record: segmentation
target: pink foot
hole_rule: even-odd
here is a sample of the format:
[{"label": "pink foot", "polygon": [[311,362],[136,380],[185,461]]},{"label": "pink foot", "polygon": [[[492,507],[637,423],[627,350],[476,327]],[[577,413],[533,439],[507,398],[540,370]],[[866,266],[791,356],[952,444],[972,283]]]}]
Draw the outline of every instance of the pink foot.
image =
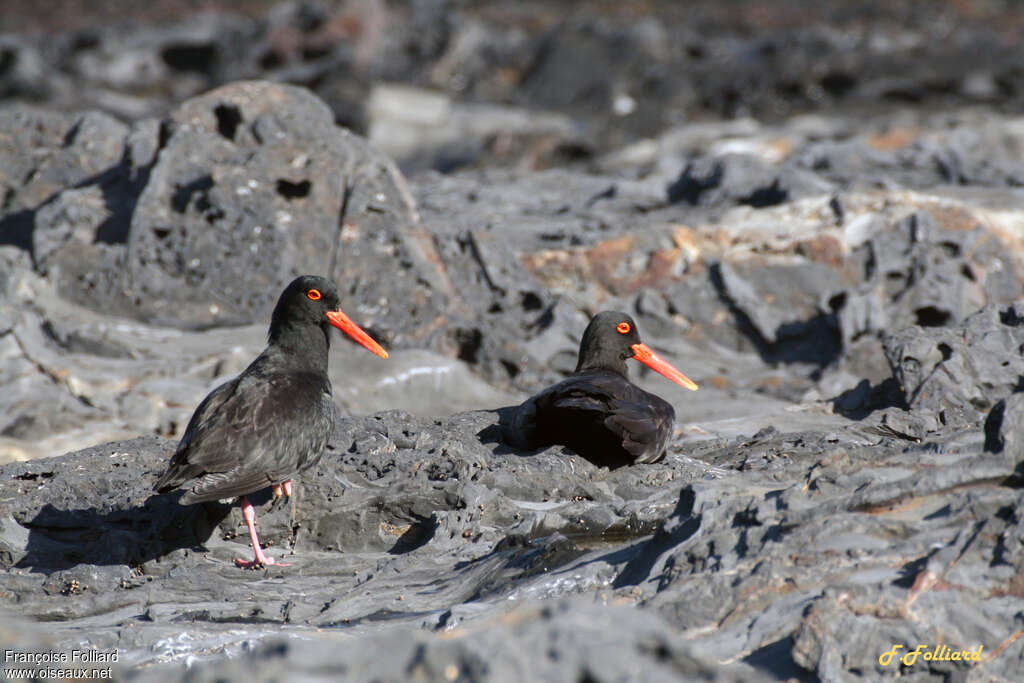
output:
[{"label": "pink foot", "polygon": [[[290,566],[290,564],[276,561],[275,559],[264,554],[259,542],[258,536],[255,527],[255,513],[254,508],[244,495],[240,500],[241,501],[243,517],[246,522],[254,551],[254,559],[250,561],[239,558],[235,558],[235,565],[241,568],[252,569],[257,569],[266,566]],[[288,487],[290,490],[290,482],[288,482]]]},{"label": "pink foot", "polygon": [[233,561],[237,567],[245,569],[259,569],[268,566],[273,566],[288,567],[292,564],[277,561],[272,557],[261,554],[263,559],[257,558],[250,560],[246,560],[242,558],[237,558]]}]

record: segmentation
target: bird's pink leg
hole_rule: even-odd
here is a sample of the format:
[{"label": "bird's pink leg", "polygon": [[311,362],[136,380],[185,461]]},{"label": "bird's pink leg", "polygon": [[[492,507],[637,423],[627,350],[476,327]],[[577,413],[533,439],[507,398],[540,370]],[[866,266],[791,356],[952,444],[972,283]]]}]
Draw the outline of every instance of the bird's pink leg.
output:
[{"label": "bird's pink leg", "polygon": [[291,480],[285,480],[281,485],[285,496],[291,497],[293,489]]},{"label": "bird's pink leg", "polygon": [[254,551],[254,560],[248,561],[241,558],[235,558],[235,565],[242,568],[255,569],[264,566],[276,565],[277,566],[289,566],[288,564],[275,561],[275,559],[264,554],[261,548],[255,526],[255,509],[245,496],[240,498],[243,516],[246,522]]}]

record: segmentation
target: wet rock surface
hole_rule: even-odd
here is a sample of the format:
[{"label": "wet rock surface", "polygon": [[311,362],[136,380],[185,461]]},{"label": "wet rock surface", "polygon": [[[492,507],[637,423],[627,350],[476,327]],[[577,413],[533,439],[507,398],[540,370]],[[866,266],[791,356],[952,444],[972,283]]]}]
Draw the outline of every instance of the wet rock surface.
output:
[{"label": "wet rock surface", "polygon": [[[156,28],[70,30],[47,42],[30,32],[0,41],[0,518],[0,638],[19,649],[117,649],[120,680],[343,678],[355,680],[875,680],[1016,680],[1024,662],[1023,388],[1024,146],[1008,33],[1019,16],[960,15],[943,4],[851,11],[734,8],[734,16],[696,2],[687,17],[575,3],[564,10],[439,2],[335,7],[303,2],[173,19]],[[337,337],[329,369],[341,417],[322,460],[297,477],[294,498],[273,505],[269,490],[253,496],[261,538],[291,567],[241,571],[231,561],[250,552],[241,512],[228,502],[188,506],[150,491],[196,405],[211,388],[241,371],[264,346],[270,308],[284,283],[308,271],[338,280],[346,312],[392,352],[386,362]],[[572,371],[589,316],[605,308],[628,311],[648,344],[702,386],[696,395],[636,366],[633,381],[674,404],[678,424],[663,462],[607,471],[560,447],[526,452],[502,431],[513,406]],[[882,663],[884,652],[920,644],[981,652],[978,661],[937,657]]]}]

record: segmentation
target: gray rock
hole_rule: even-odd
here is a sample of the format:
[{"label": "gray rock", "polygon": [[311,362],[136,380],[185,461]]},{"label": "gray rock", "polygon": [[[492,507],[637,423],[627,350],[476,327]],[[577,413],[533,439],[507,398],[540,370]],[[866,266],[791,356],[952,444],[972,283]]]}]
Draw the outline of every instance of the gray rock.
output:
[{"label": "gray rock", "polygon": [[[20,647],[118,649],[121,678],[585,679],[716,680],[884,678],[1014,680],[1022,659],[1021,619],[1020,372],[1020,124],[994,110],[1014,107],[1013,48],[1000,38],[1016,21],[1004,12],[995,34],[979,13],[946,40],[949,8],[858,13],[787,12],[787,26],[768,21],[756,38],[712,7],[658,15],[558,12],[427,1],[406,6],[290,4],[253,19],[219,14],[127,30],[116,27],[0,40],[0,86],[9,97],[118,112],[129,124],[99,113],[63,114],[14,104],[0,111],[0,458],[32,459],[0,466],[0,593],[27,623],[8,641]],[[272,505],[268,491],[257,495],[259,531],[293,566],[246,573],[231,564],[247,547],[241,513],[228,503],[186,507],[148,490],[195,405],[211,387],[240,371],[262,346],[269,302],[295,270],[320,272],[346,284],[348,312],[395,352],[386,363],[340,342],[332,347],[331,376],[343,417],[322,460],[297,478],[293,500]],[[640,371],[634,380],[674,404],[679,421],[664,463],[607,472],[560,448],[522,452],[499,437],[503,410],[573,369],[579,336],[591,313],[608,307],[634,313],[649,343],[702,384],[696,395]],[[930,661],[896,667],[878,661],[893,644],[940,643],[997,654],[976,664]],[[402,178],[391,161],[335,122],[401,145],[408,166],[466,170]],[[435,94],[444,116],[368,106],[396,91]],[[223,83],[263,75],[315,91],[261,82]],[[892,97],[918,103],[894,113]],[[981,100],[987,111],[949,108]]]},{"label": "gray rock", "polygon": [[[718,276],[716,283],[721,294],[734,307],[741,319],[740,324],[749,323],[763,347],[775,347],[764,352],[773,356],[815,362],[825,365],[832,361],[839,352],[838,343],[828,338],[835,336],[835,321],[827,314],[821,312],[818,293],[832,286],[841,275],[825,264],[809,263],[790,268],[786,266],[720,262],[714,265],[712,273]],[[795,340],[801,337],[812,337],[814,349],[799,349]]]},{"label": "gray rock", "polygon": [[[259,669],[258,677],[288,666],[299,676],[326,670],[363,680],[421,668],[428,679],[480,665],[479,677],[500,679],[513,669],[558,677],[598,669],[646,680],[694,675],[757,681],[761,675],[841,677],[861,668],[886,674],[877,657],[894,643],[927,639],[938,628],[944,643],[987,651],[1000,647],[1020,607],[1003,593],[1019,568],[1018,517],[1003,513],[1019,503],[1018,490],[1005,484],[1015,465],[983,453],[981,430],[965,431],[943,448],[864,439],[853,426],[825,432],[765,429],[750,438],[689,442],[687,458],[674,446],[664,464],[608,472],[555,448],[531,454],[512,451],[486,437],[498,415],[480,411],[432,421],[393,411],[341,421],[323,459],[298,477],[290,507],[256,495],[261,536],[293,565],[255,574],[236,569],[230,560],[247,546],[238,509],[221,504],[179,506],[174,496],[152,496],[149,488],[174,443],[153,437],[109,444],[59,458],[0,466],[2,590],[17,597],[20,613],[35,619],[61,619],[54,646],[71,642],[119,651],[123,667],[145,666],[155,678],[180,676],[181,660],[215,657],[195,670],[197,676],[224,676]],[[986,675],[1009,676],[1017,652],[981,665]],[[375,656],[385,641],[407,643],[390,658]],[[189,640],[177,639],[182,621],[189,621]],[[990,528],[983,539],[971,529]]]},{"label": "gray rock", "polygon": [[[325,633],[305,638],[273,639],[245,658],[198,665],[186,673],[191,681],[212,681],[228,679],[272,680],[284,676],[339,677],[353,681],[418,679],[431,681],[454,680],[500,681],[505,680],[634,680],[657,681],[697,680],[718,682],[735,681],[765,681],[771,679],[739,666],[723,667],[705,661],[699,653],[678,642],[657,616],[625,606],[599,606],[586,599],[571,599],[526,604],[507,611],[500,620],[437,634],[420,631],[377,634],[342,640]],[[176,680],[183,672],[181,665],[148,669],[145,680]],[[380,658],[382,650],[390,654]]]},{"label": "gray rock", "polygon": [[987,415],[984,428],[986,437],[985,447],[987,451],[1003,455],[1006,460],[1019,465],[1024,459],[1024,441],[1019,431],[1024,423],[1021,419],[1021,414],[1024,409],[1024,394],[1014,393],[996,402]]},{"label": "gray rock", "polygon": [[26,106],[11,106],[0,109],[0,182],[4,197],[3,214],[0,218],[0,233],[3,244],[12,244],[27,249],[33,249],[33,230],[35,210],[63,190],[82,184],[88,184],[119,163],[124,153],[125,126],[111,116],[98,112],[67,114],[42,110]]},{"label": "gray rock", "polygon": [[585,142],[568,117],[558,114],[490,105],[457,103],[443,93],[392,85],[378,86],[370,92],[367,105],[368,127],[367,136],[370,143],[396,160],[407,174],[426,169],[450,172],[464,166],[500,165],[511,160],[532,167],[544,167],[556,161],[560,150],[585,147]]},{"label": "gray rock", "polygon": [[[373,312],[381,308],[428,308],[437,301],[428,289],[412,300],[390,302],[381,278],[385,269],[392,288],[407,278],[411,292],[423,264],[409,246],[407,233],[415,222],[415,209],[393,164],[354,136],[334,125],[329,109],[305,90],[284,86],[243,81],[187,102],[174,113],[175,129],[160,154],[133,217],[128,246],[126,284],[132,292],[132,303],[139,316],[190,326],[246,322],[264,319],[278,292],[294,275],[312,271],[334,277],[343,272],[349,285],[342,290],[364,308],[349,311],[371,326]],[[397,262],[405,267],[384,267]]]},{"label": "gray rock", "polygon": [[[952,493],[954,484],[944,476],[922,477],[926,447],[907,452],[871,447],[864,450],[841,448],[819,461],[789,465],[809,472],[808,482],[749,496],[723,495],[722,486],[698,484],[683,488],[677,509],[616,579],[619,589],[648,587],[654,592],[640,603],[655,609],[684,632],[702,634],[692,639],[715,658],[759,663],[782,677],[810,670],[823,679],[848,677],[851,668],[871,670],[880,676],[891,670],[878,663],[879,656],[896,644],[913,647],[934,637],[918,625],[938,619],[944,641],[972,651],[988,642],[1002,642],[999,629],[1016,628],[1014,603],[990,593],[994,585],[1006,580],[1014,570],[995,569],[988,563],[997,541],[974,546],[970,529],[978,524],[1006,530],[1012,524],[999,512],[1019,498],[1017,491],[994,484],[982,497]],[[954,481],[979,481],[1012,471],[1009,463],[981,466],[980,443],[976,432],[957,454],[934,455],[948,463],[958,460],[977,469],[954,475]],[[972,586],[973,594],[939,591],[943,581]],[[775,444],[781,454],[792,437],[768,437],[766,445]],[[937,670],[966,672],[974,665],[936,664]],[[858,487],[858,494],[830,500],[830,491],[849,490],[848,486]],[[857,471],[865,462],[858,453],[872,453],[870,471]],[[926,502],[936,491],[945,491],[936,507]],[[891,523],[900,526],[895,538],[888,535]],[[907,560],[893,560],[892,554],[906,554]],[[878,610],[865,609],[868,604],[885,605]],[[1006,675],[986,667],[987,675]],[[835,562],[846,568],[835,574]]]},{"label": "gray rock", "polygon": [[810,195],[830,192],[834,187],[802,169],[790,167],[777,169],[757,157],[743,154],[727,154],[719,157],[698,159],[687,163],[682,173],[667,189],[667,199],[671,202],[684,202],[709,206],[728,204],[742,204],[757,207],[772,206]]},{"label": "gray rock", "polygon": [[48,78],[51,74],[51,67],[46,62],[41,50],[24,37],[9,33],[0,36],[0,52],[3,56],[5,66],[0,77],[0,95],[5,99],[22,99],[30,101],[44,100],[52,96],[53,84]]},{"label": "gray rock", "polygon": [[9,196],[4,213],[24,209],[34,209],[61,190],[82,183],[116,165],[123,157],[127,127],[109,115],[98,112],[87,112],[66,114],[26,107],[7,107],[0,111],[0,130],[4,131],[2,153],[4,172],[0,180]]},{"label": "gray rock", "polygon": [[942,425],[959,426],[974,424],[999,400],[1018,390],[1024,370],[1024,330],[1021,303],[1009,307],[989,306],[969,317],[957,328],[931,328],[911,327],[884,338],[885,350],[906,405],[919,416],[931,416]]}]

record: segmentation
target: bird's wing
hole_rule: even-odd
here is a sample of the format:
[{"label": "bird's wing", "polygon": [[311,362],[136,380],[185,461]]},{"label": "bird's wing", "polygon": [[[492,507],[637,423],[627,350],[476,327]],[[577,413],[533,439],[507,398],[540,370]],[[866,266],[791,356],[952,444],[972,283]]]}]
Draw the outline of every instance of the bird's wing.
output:
[{"label": "bird's wing", "polygon": [[649,463],[658,461],[663,457],[667,444],[671,437],[675,421],[675,412],[672,406],[661,398],[627,382],[617,388],[608,406],[609,413],[604,422],[607,428],[622,439],[622,445],[625,450],[637,458],[637,463]]},{"label": "bird's wing", "polygon": [[589,375],[579,374],[570,377],[540,392],[522,404],[517,414],[516,429],[529,445],[535,447],[561,442],[556,435],[565,433],[566,429],[584,428],[589,424],[599,424],[603,414],[607,411],[607,404],[611,397],[605,389],[592,383]]},{"label": "bird's wing", "polygon": [[665,446],[671,434],[675,416],[673,407],[662,399],[636,386],[623,377],[610,373],[587,373],[579,375],[584,381],[585,391],[569,391],[559,402],[568,408],[590,411],[604,416],[602,422],[609,431],[620,439],[622,447],[640,463],[656,462],[663,456]]},{"label": "bird's wing", "polygon": [[672,406],[660,398],[641,389],[616,373],[601,371],[588,371],[576,374],[546,389],[525,402],[519,411],[520,429],[533,445],[544,445],[552,441],[552,435],[566,430],[601,429],[602,426],[621,441],[622,448],[632,455],[636,462],[655,462],[662,457],[671,434],[675,416]]},{"label": "bird's wing", "polygon": [[637,463],[655,463],[663,457],[668,440],[671,436],[674,417],[651,410],[650,406],[616,399],[613,403],[611,412],[604,421],[605,426],[622,440],[622,447],[636,458]]},{"label": "bird's wing", "polygon": [[591,372],[582,372],[573,375],[551,387],[540,394],[547,396],[547,401],[552,407],[588,411],[607,409],[608,404],[623,385],[630,385],[627,380],[611,373]]},{"label": "bird's wing", "polygon": [[[230,402],[238,390],[241,376],[219,386],[207,395],[194,412],[164,474],[159,478],[154,487],[160,493],[166,492],[189,480],[204,473],[205,464],[200,456],[200,451],[193,452],[193,444],[203,444],[204,436],[212,438],[217,426],[225,422],[225,417],[221,412],[224,405]],[[214,436],[210,441],[216,441]]]},{"label": "bird's wing", "polygon": [[278,483],[264,473],[256,471],[241,471],[233,470],[227,472],[203,474],[195,480],[195,484],[186,491],[179,502],[184,505],[213,500],[231,498],[248,494]]},{"label": "bird's wing", "polygon": [[327,379],[312,373],[289,373],[269,377],[243,376],[216,389],[198,407],[171,461],[168,471],[157,483],[157,490],[166,491],[191,480],[196,480],[186,495],[195,502],[245,494],[289,477],[322,451],[330,434],[334,408]]}]

